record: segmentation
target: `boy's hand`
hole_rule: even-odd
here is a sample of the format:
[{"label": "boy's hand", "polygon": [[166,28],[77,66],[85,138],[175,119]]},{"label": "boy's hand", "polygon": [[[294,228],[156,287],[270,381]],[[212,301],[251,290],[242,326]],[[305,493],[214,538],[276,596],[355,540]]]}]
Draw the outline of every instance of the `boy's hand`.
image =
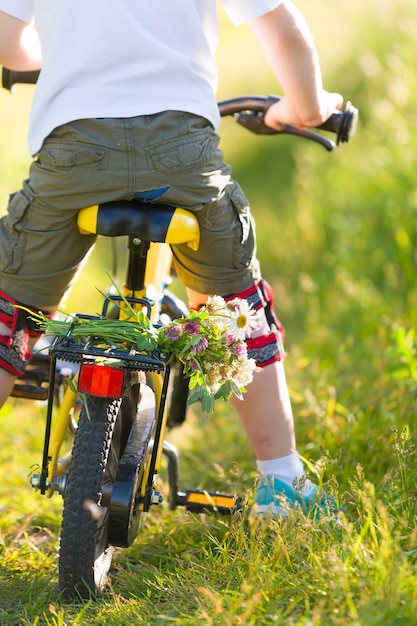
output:
[{"label": "boy's hand", "polygon": [[288,97],[283,97],[269,108],[265,115],[264,121],[266,125],[279,131],[282,130],[282,125],[287,124],[303,127],[315,127],[319,126],[329,118],[335,110],[339,110],[342,106],[343,102],[343,98],[340,94],[323,91],[321,99],[316,108],[318,113],[312,118],[310,111],[308,119],[302,110],[298,111],[295,105],[290,101]]}]

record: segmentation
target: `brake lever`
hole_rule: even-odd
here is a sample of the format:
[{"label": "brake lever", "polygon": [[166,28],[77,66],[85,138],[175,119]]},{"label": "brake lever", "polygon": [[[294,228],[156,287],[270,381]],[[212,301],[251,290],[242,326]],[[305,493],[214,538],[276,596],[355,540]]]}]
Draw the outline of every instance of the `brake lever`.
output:
[{"label": "brake lever", "polygon": [[282,130],[279,131],[266,125],[264,121],[264,112],[254,111],[241,111],[243,112],[233,113],[237,123],[253,133],[260,135],[291,134],[302,137],[316,142],[323,146],[326,150],[331,151],[336,147],[336,143],[326,138],[318,133],[305,128],[301,128],[291,125],[282,125]]}]

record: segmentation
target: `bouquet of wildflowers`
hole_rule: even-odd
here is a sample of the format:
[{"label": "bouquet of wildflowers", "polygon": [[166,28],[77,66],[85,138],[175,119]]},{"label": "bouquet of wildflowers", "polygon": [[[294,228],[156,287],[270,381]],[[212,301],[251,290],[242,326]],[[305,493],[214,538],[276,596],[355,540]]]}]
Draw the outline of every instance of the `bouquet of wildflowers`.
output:
[{"label": "bouquet of wildflowers", "polygon": [[259,326],[256,316],[256,312],[251,309],[246,301],[237,298],[227,302],[218,295],[208,299],[207,303],[197,312],[192,310],[187,317],[175,320],[158,331],[158,344],[162,352],[174,354],[184,367],[184,373],[189,379],[189,386],[192,392],[188,400],[189,404],[198,401],[202,402],[203,411],[210,412],[216,399],[221,398],[228,400],[232,394],[241,399],[247,385],[251,382],[256,365],[254,359],[248,359],[244,338]]},{"label": "bouquet of wildflowers", "polygon": [[177,319],[159,328],[154,327],[144,313],[135,311],[126,300],[128,315],[126,320],[115,320],[103,318],[87,318],[71,316],[65,320],[47,318],[41,314],[31,314],[39,325],[42,331],[54,336],[65,336],[71,328],[71,338],[82,341],[92,336],[100,345],[139,352],[151,352],[156,349],[168,357],[173,354],[184,365],[184,375],[189,378],[189,385],[191,392],[187,403],[201,402],[203,411],[211,412],[216,399],[228,400],[233,394],[241,399],[247,385],[251,382],[256,365],[254,360],[248,358],[244,339],[259,326],[256,314],[245,300],[236,298],[227,302],[219,296],[214,296],[198,311],[190,311],[187,317]]}]

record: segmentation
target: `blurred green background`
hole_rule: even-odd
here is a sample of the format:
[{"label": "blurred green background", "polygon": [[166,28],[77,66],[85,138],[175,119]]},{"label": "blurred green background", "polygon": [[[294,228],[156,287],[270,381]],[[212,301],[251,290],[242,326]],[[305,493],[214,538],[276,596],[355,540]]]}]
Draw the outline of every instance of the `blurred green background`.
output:
[{"label": "blurred green background", "polygon": [[[340,92],[360,109],[360,123],[354,140],[329,153],[319,146],[290,136],[256,137],[226,119],[220,130],[225,155],[250,200],[257,221],[259,253],[265,277],[272,283],[276,294],[276,309],[286,329],[287,369],[302,449],[317,457],[324,447],[332,457],[344,454],[344,464],[360,462],[376,476],[384,476],[384,464],[380,462],[393,425],[414,427],[417,375],[414,336],[416,321],[416,150],[417,43],[414,34],[417,12],[417,2],[376,0],[335,3],[319,0],[313,4],[303,0],[297,3],[310,23],[321,56],[325,88]],[[250,93],[280,93],[280,89],[264,61],[261,49],[246,26],[235,28],[222,16],[222,32],[218,54],[220,72],[219,99]],[[27,119],[33,87],[19,86],[14,93],[0,92],[1,149],[0,154],[0,206],[5,210],[8,194],[18,188],[30,162],[26,146]],[[97,296],[85,297],[85,284],[105,288],[107,281],[103,268],[112,270],[109,243],[101,240],[68,304],[69,311],[86,305],[94,312]]]}]

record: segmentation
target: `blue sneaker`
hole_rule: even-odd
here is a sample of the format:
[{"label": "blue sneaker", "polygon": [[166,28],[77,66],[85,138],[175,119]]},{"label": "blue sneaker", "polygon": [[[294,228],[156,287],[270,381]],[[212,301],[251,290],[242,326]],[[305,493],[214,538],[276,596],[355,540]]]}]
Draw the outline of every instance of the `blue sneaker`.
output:
[{"label": "blue sneaker", "polygon": [[324,493],[317,495],[318,486],[307,480],[303,481],[299,489],[290,486],[273,476],[261,476],[257,488],[255,496],[255,505],[258,515],[263,515],[268,514],[272,517],[287,517],[292,509],[298,507],[302,510],[304,514],[313,519],[319,519],[323,517],[331,517],[336,520],[338,511],[334,498]]}]

